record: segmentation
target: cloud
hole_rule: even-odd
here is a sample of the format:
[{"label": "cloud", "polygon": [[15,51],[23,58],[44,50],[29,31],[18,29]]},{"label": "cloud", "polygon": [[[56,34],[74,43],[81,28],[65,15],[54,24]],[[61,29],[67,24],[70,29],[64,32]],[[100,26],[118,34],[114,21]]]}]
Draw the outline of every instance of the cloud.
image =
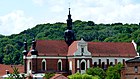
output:
[{"label": "cloud", "polygon": [[45,4],[45,0],[32,0],[34,3],[40,6],[43,6]]},{"label": "cloud", "polygon": [[6,35],[15,34],[19,33],[24,30],[30,28],[34,26],[34,22],[33,18],[29,17],[26,16],[22,10],[18,10],[14,11],[3,16],[0,16],[0,24],[1,22],[0,27],[1,31],[0,29],[0,34]]},{"label": "cloud", "polygon": [[129,23],[138,23],[140,19],[140,18],[137,17],[140,17],[139,11],[140,5],[140,4],[136,4],[130,0],[81,0],[83,1],[78,0],[76,2],[72,2],[76,4],[74,4],[74,13],[73,11],[74,15],[73,14],[74,18],[74,19],[78,19],[88,21],[86,20],[91,20],[95,22],[96,23],[112,23],[116,22]]},{"label": "cloud", "polygon": [[[31,3],[29,0],[29,4],[32,4],[33,3],[40,7],[33,6],[27,5],[26,7],[23,2],[23,5],[17,7],[21,9],[21,7],[22,6],[22,9],[22,10],[17,10],[11,6],[10,12],[12,8],[17,11],[13,11],[10,13],[2,15],[0,15],[0,34],[4,34],[9,35],[14,33],[18,33],[22,31],[32,27],[39,23],[45,23],[66,22],[67,17],[68,13],[69,1],[70,3],[72,18],[75,22],[75,20],[89,21],[89,20],[93,21],[98,24],[99,23],[113,23],[117,22],[128,23],[139,23],[140,19],[140,2],[134,2],[139,0],[31,0]],[[33,17],[26,16],[28,15],[23,12],[26,11],[30,15]],[[25,11],[21,11],[23,10]],[[5,13],[7,13],[6,11]],[[2,14],[1,12],[0,14]],[[31,7],[28,7],[29,6]]]}]

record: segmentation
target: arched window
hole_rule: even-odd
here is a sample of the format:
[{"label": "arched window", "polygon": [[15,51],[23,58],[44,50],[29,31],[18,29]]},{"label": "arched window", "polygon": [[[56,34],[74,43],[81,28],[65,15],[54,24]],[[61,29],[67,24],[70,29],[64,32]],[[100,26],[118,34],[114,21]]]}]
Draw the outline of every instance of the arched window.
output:
[{"label": "arched window", "polygon": [[31,70],[31,62],[29,62],[29,70]]},{"label": "arched window", "polygon": [[57,65],[58,65],[57,68],[58,66],[58,71],[62,71],[62,61],[63,60],[59,59]]},{"label": "arched window", "polygon": [[42,70],[45,71],[46,69],[46,60],[44,58],[42,61]]},{"label": "arched window", "polygon": [[101,67],[101,59],[99,59],[99,65],[97,66]]},{"label": "arched window", "polygon": [[113,62],[110,62],[110,66],[113,66]]},{"label": "arched window", "polygon": [[82,70],[86,70],[87,66],[86,68],[87,63],[86,65],[86,60],[82,59],[80,63],[80,69]]},{"label": "arched window", "polygon": [[81,65],[81,70],[85,70],[85,62],[82,62]]},{"label": "arched window", "polygon": [[45,62],[43,60],[42,65],[42,70],[45,70]]},{"label": "arched window", "polygon": [[102,69],[106,68],[105,67],[105,62],[102,62]]},{"label": "arched window", "polygon": [[94,67],[97,67],[97,62],[94,62]]}]

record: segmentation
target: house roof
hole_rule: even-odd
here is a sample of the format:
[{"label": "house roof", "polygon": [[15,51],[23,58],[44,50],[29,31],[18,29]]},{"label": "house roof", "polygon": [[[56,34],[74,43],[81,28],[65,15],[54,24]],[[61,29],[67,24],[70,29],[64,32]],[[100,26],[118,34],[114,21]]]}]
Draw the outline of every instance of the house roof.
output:
[{"label": "house roof", "polygon": [[12,67],[14,67],[18,68],[19,73],[24,73],[24,66],[22,65],[8,65],[0,64],[0,76],[6,75],[6,70],[10,71],[9,72],[9,73],[13,73],[13,71]]},{"label": "house roof", "polygon": [[137,63],[138,62],[139,64],[140,60],[140,57],[135,57],[135,58],[127,60],[126,63]]},{"label": "house roof", "polygon": [[[133,57],[137,56],[137,52],[136,52],[133,44],[132,43],[116,42],[87,42],[88,44],[87,43],[88,47],[88,51],[91,52],[92,57],[93,56],[105,56],[110,57],[108,56],[113,57],[111,56],[116,57]],[[58,40],[37,40],[36,45],[36,50],[38,51],[38,55],[41,56],[45,56],[43,55],[48,56],[70,56],[74,55],[74,54],[77,50],[77,45],[79,41],[75,41],[68,47],[66,43],[64,42],[66,41]]]},{"label": "house roof", "polygon": [[[36,43],[36,50],[38,51],[38,55],[42,56],[46,55],[44,56],[66,56],[67,54],[68,47],[66,43],[64,42],[66,41],[58,40],[37,40]],[[29,53],[28,55],[30,55]],[[30,54],[30,51],[29,52]]]}]

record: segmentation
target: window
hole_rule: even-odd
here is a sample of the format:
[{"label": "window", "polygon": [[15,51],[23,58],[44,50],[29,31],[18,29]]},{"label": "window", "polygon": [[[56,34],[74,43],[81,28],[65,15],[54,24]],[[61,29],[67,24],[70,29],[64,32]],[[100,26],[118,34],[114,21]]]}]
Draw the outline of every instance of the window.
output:
[{"label": "window", "polygon": [[109,66],[109,59],[107,59],[107,66]]},{"label": "window", "polygon": [[82,62],[81,65],[81,70],[85,70],[85,62]]},{"label": "window", "polygon": [[110,62],[110,66],[113,66],[113,62]]},{"label": "window", "polygon": [[83,57],[84,49],[84,48],[81,48],[81,54]]},{"label": "window", "polygon": [[45,70],[45,62],[43,60],[42,65],[42,70]]},{"label": "window", "polygon": [[138,66],[135,66],[134,69],[135,73],[139,72],[138,71]]},{"label": "window", "polygon": [[125,63],[125,59],[123,59],[123,66]]},{"label": "window", "polygon": [[84,52],[84,48],[81,48],[81,52],[83,53]]},{"label": "window", "polygon": [[44,58],[42,61],[42,70],[45,71],[46,69],[46,60]]},{"label": "window", "polygon": [[94,67],[97,67],[97,62],[94,62]]},{"label": "window", "polygon": [[29,70],[31,70],[31,62],[29,62]]},{"label": "window", "polygon": [[59,59],[57,65],[57,67],[58,71],[62,71],[62,61],[63,60]]},{"label": "window", "polygon": [[102,63],[102,69],[106,68],[105,67],[105,63],[103,61]]},{"label": "window", "polygon": [[58,71],[61,71],[61,62],[58,62]]},{"label": "window", "polygon": [[101,59],[99,59],[99,67],[101,67]]}]

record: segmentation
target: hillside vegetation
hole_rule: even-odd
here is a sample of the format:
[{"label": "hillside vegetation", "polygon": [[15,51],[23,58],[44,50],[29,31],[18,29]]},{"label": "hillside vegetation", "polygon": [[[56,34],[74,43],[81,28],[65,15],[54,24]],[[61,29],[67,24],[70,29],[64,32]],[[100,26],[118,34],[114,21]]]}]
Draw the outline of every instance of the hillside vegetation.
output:
[{"label": "hillside vegetation", "polygon": [[[23,49],[23,45],[24,39],[27,39],[28,47],[29,48],[31,44],[32,38],[34,38],[37,40],[64,40],[64,31],[65,31],[67,26],[66,23],[57,23],[51,24],[47,23],[49,24],[39,24],[34,27],[35,28],[28,29],[24,31],[19,34],[14,34],[10,36],[6,36],[0,35],[0,63],[9,64],[21,64],[22,62],[23,57],[22,53]],[[97,41],[104,42],[130,42],[133,40],[137,43],[138,47],[138,51],[140,51],[140,25],[136,24],[124,24],[120,23],[108,24],[95,24],[94,22],[90,21],[87,22],[78,20],[74,22],[73,23],[73,30],[75,31],[76,39],[79,40],[81,39],[79,38],[84,38],[84,40],[89,41],[94,41],[99,42]]]}]

